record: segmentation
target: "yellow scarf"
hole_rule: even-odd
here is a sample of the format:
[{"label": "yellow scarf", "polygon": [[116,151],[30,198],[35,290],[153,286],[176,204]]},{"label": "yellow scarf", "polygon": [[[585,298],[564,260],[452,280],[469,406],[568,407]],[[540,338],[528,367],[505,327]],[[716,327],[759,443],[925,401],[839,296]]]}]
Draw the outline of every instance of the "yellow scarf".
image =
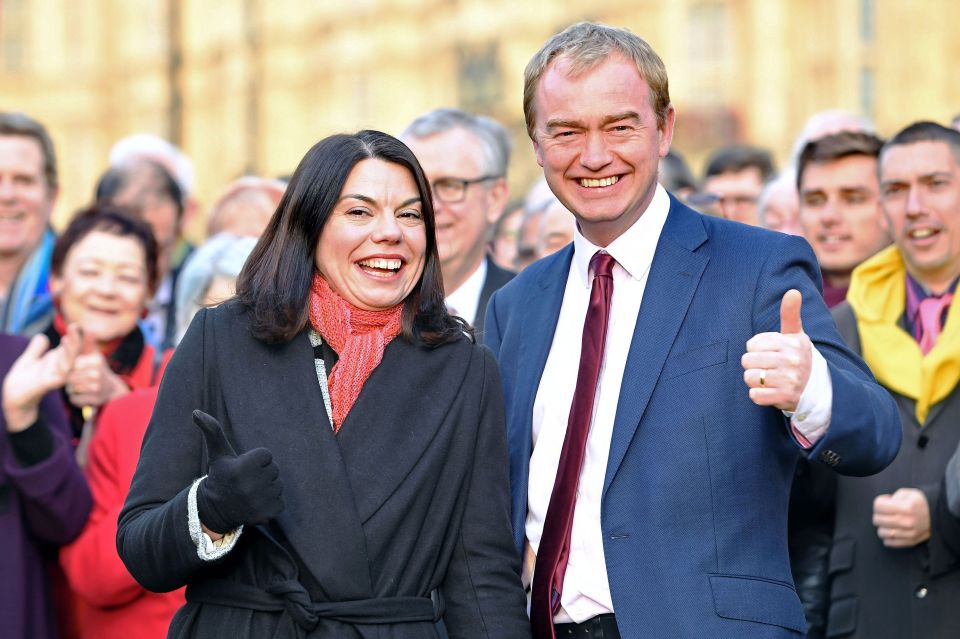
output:
[{"label": "yellow scarf", "polygon": [[864,359],[879,382],[890,390],[916,400],[915,412],[918,422],[923,425],[931,407],[947,397],[960,379],[960,295],[955,295],[945,325],[934,346],[927,355],[923,355],[916,340],[898,325],[906,306],[906,272],[902,256],[896,246],[890,246],[857,267],[853,273],[847,299],[856,314]]}]

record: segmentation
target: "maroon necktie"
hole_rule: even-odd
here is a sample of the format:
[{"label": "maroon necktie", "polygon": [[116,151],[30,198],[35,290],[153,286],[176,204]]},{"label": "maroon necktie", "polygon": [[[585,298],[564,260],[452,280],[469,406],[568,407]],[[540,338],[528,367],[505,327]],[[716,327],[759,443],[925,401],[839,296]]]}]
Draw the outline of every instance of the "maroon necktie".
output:
[{"label": "maroon necktie", "polygon": [[560,456],[557,474],[548,507],[535,565],[531,599],[531,622],[535,639],[555,639],[553,619],[559,609],[565,571],[568,559],[576,495],[592,414],[603,354],[613,288],[612,270],[615,260],[608,253],[598,252],[591,259],[590,266],[594,276],[583,332],[581,353],[576,386],[569,415],[567,428]]}]

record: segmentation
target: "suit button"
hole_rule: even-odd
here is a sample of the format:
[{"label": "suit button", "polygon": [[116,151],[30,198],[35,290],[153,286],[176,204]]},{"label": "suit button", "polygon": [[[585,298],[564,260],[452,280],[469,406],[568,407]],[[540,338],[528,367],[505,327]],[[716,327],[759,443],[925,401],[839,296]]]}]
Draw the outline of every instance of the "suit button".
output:
[{"label": "suit button", "polygon": [[840,461],[840,456],[833,451],[829,450],[825,450],[821,452],[819,457],[822,462],[832,467],[834,467],[838,465]]},{"label": "suit button", "polygon": [[914,596],[918,599],[922,599],[926,598],[929,593],[928,588],[924,586],[920,586],[915,589]]},{"label": "suit button", "polygon": [[927,436],[923,435],[922,435],[918,438],[917,442],[917,446],[921,449],[925,449],[927,445],[929,440]]}]

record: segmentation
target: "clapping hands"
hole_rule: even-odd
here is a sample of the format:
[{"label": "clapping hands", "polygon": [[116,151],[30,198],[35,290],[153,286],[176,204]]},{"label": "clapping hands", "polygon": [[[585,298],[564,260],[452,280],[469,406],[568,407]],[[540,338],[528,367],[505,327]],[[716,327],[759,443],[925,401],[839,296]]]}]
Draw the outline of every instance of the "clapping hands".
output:
[{"label": "clapping hands", "polygon": [[78,407],[92,406],[99,407],[113,399],[127,394],[130,389],[110,367],[105,357],[90,337],[86,337],[83,341],[82,349],[76,357],[66,379],[65,388],[71,404]]},{"label": "clapping hands", "polygon": [[8,432],[19,432],[25,430],[37,420],[39,404],[45,394],[50,391],[64,386],[81,350],[83,341],[80,328],[76,325],[70,325],[57,348],[51,349],[48,338],[43,335],[37,335],[32,338],[26,349],[14,363],[3,380],[2,395],[3,409]]}]

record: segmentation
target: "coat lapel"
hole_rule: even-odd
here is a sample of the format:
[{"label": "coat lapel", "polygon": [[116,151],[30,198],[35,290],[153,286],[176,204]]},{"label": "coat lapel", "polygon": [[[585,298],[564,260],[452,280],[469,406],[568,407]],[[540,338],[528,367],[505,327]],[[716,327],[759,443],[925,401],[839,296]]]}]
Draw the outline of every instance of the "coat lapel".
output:
[{"label": "coat lapel", "polygon": [[[941,414],[951,402],[954,393],[950,393],[946,398],[930,408],[927,415],[923,428],[928,429],[939,421],[938,419]],[[916,402],[913,402],[914,410],[915,411]]]},{"label": "coat lapel", "polygon": [[449,417],[451,407],[464,387],[464,381],[470,366],[470,349],[465,342],[442,346],[432,350],[409,343],[398,336],[386,348],[383,359],[367,380],[337,435],[350,483],[354,488],[356,506],[361,524],[365,523],[396,490],[434,440],[440,427]]},{"label": "coat lapel", "polygon": [[485,258],[487,266],[487,273],[478,300],[477,315],[473,324],[477,334],[478,341],[482,342],[482,338],[484,327],[486,309],[490,298],[494,292],[510,281],[516,274],[501,268],[495,263],[491,257],[488,256]]},{"label": "coat lapel", "polygon": [[[222,372],[234,438],[239,452],[262,446],[271,451],[281,471],[286,508],[276,520],[287,539],[328,596],[340,600],[370,597],[372,592],[365,539],[340,448],[327,419],[314,364],[313,350],[305,333],[284,345],[270,346],[251,339],[251,353],[245,353],[243,365]],[[338,562],[328,561],[332,548],[337,550]]]},{"label": "coat lapel", "polygon": [[657,247],[651,267],[629,352],[619,397],[604,485],[604,494],[612,481],[635,434],[659,377],[667,356],[679,331],[709,258],[696,250],[708,238],[699,214],[680,204],[671,195],[671,208]]}]

